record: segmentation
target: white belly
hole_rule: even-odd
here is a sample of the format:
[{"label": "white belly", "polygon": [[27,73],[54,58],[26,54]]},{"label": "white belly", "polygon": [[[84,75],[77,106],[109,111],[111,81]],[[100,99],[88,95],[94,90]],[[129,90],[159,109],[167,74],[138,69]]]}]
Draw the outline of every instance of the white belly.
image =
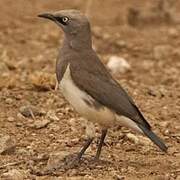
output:
[{"label": "white belly", "polygon": [[107,128],[117,124],[128,127],[132,129],[137,132],[141,133],[142,132],[136,124],[136,123],[126,117],[117,115],[116,113],[102,105],[102,107],[98,108],[91,106],[88,105],[84,100],[90,101],[94,101],[94,99],[89,95],[85,92],[81,90],[76,86],[71,77],[69,65],[68,65],[63,77],[60,83],[60,88],[62,93],[66,99],[74,108],[79,114],[88,120],[92,122],[98,123],[101,126]]},{"label": "white belly", "polygon": [[109,127],[115,124],[115,114],[110,110],[104,106],[98,108],[91,106],[88,105],[84,100],[90,101],[94,101],[94,99],[85,92],[81,90],[76,86],[71,77],[69,66],[69,64],[60,83],[60,87],[61,91],[66,99],[74,108],[77,112],[88,120],[93,122],[97,123],[102,126]]}]

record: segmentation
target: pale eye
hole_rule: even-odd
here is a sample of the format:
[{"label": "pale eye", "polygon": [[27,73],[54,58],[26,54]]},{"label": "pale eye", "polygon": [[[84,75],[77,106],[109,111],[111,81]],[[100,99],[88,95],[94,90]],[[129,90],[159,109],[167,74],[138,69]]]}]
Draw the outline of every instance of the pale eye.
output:
[{"label": "pale eye", "polygon": [[67,23],[69,20],[69,18],[67,17],[62,17],[62,21],[65,23]]}]

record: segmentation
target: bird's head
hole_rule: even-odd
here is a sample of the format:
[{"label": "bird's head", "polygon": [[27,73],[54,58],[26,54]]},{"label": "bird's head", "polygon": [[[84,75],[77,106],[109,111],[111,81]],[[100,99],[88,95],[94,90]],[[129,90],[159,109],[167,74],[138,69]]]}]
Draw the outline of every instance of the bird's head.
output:
[{"label": "bird's head", "polygon": [[90,30],[90,27],[89,22],[86,16],[81,13],[80,11],[71,9],[69,10],[63,10],[55,12],[49,13],[43,13],[38,15],[38,17],[45,18],[50,20],[54,22],[59,26],[60,26],[66,35],[71,35],[75,34],[82,33],[86,32],[87,34]]}]

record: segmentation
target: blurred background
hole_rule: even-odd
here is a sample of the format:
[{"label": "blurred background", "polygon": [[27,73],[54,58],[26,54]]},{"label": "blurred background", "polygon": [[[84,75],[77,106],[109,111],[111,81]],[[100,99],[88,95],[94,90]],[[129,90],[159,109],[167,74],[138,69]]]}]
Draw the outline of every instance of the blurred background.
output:
[{"label": "blurred background", "polygon": [[[180,0],[151,0],[147,1],[141,0],[85,0],[75,0],[71,1],[63,0],[4,0],[0,0],[0,77],[0,177],[6,179],[15,177],[19,179],[57,179],[52,175],[44,175],[40,177],[36,171],[40,171],[45,167],[53,167],[57,165],[56,159],[61,158],[68,152],[72,153],[78,151],[85,138],[82,118],[78,116],[67,103],[58,90],[54,90],[56,85],[55,73],[55,63],[59,47],[62,42],[63,33],[54,23],[37,18],[37,15],[43,12],[54,11],[65,9],[78,9],[87,15],[91,23],[93,46],[103,62],[114,76],[135,100],[137,104],[156,132],[169,146],[168,156],[162,153],[145,138],[134,134],[126,128],[116,127],[110,131],[106,141],[108,145],[103,148],[102,158],[105,162],[95,165],[86,160],[77,169],[66,171],[58,171],[56,175],[60,178],[81,179],[159,179],[180,179],[180,133],[180,126],[179,122],[180,108],[180,17]],[[97,139],[86,154],[94,155],[96,147]],[[97,137],[100,131],[97,126]],[[16,163],[9,165],[12,161]]]}]

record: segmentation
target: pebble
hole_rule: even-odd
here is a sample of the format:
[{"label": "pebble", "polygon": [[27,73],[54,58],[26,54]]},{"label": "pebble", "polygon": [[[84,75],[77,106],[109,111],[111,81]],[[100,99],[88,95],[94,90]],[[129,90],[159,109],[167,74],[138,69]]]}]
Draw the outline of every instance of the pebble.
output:
[{"label": "pebble", "polygon": [[169,45],[157,45],[159,46],[155,46],[153,50],[154,58],[158,60],[162,60],[168,57],[168,54],[169,56],[172,52],[173,48]]},{"label": "pebble", "polygon": [[170,28],[169,30],[168,28],[168,35],[173,38],[175,38],[179,37],[179,35],[178,30],[174,28]]},{"label": "pebble", "polygon": [[170,126],[170,122],[166,121],[164,121],[160,123],[162,127],[163,126],[165,128],[169,127]]},{"label": "pebble", "polygon": [[15,146],[15,141],[8,135],[3,135],[5,136],[1,136],[0,139],[0,154],[8,154],[14,152],[15,148],[16,144]]},{"label": "pebble", "polygon": [[32,126],[30,127],[33,127],[37,129],[41,129],[42,128],[47,127],[47,126],[51,121],[47,119],[43,119],[45,120],[36,120]]},{"label": "pebble", "polygon": [[21,114],[22,113],[17,113],[17,118],[20,120],[26,120],[26,117]]},{"label": "pebble", "polygon": [[10,170],[7,172],[3,174],[2,173],[2,177],[6,179],[7,180],[24,180],[25,177],[24,176],[23,172],[19,170],[15,169],[11,169],[13,170]]},{"label": "pebble", "polygon": [[129,140],[136,144],[148,145],[152,144],[150,143],[152,142],[145,137],[141,136],[137,137],[137,136],[131,133],[127,133],[126,135]]},{"label": "pebble", "polygon": [[47,164],[46,168],[49,170],[54,169],[58,167],[59,167],[60,163],[61,164],[65,157],[69,155],[69,152],[65,151],[57,151],[59,152],[54,152],[51,154],[50,154]]},{"label": "pebble", "polygon": [[136,144],[139,144],[139,138],[133,134],[131,133],[127,133],[126,135],[129,140]]},{"label": "pebble", "polygon": [[19,110],[19,111],[23,116],[28,117],[32,117],[33,115],[36,116],[41,116],[45,114],[46,112],[40,109],[35,107],[36,106],[29,105],[25,105],[24,107],[24,105],[20,107]]},{"label": "pebble", "polygon": [[39,90],[43,90],[47,91],[48,90],[55,89],[56,83],[56,79],[54,74],[52,74],[45,72],[35,72],[35,73],[30,75],[29,79],[33,86]]},{"label": "pebble", "polygon": [[120,47],[121,48],[125,48],[127,45],[125,41],[124,40],[120,40],[116,42],[116,45]]},{"label": "pebble", "polygon": [[154,176],[154,180],[170,180],[170,177],[166,175],[159,175],[155,177]]},{"label": "pebble", "polygon": [[121,175],[116,174],[113,176],[115,180],[124,180],[125,178],[125,176],[121,176]]},{"label": "pebble", "polygon": [[124,73],[131,69],[129,62],[128,64],[127,60],[121,57],[117,56],[111,56],[108,61],[107,66],[110,71],[114,74]]},{"label": "pebble", "polygon": [[13,103],[13,99],[11,98],[6,98],[5,100],[6,104],[12,104]]},{"label": "pebble", "polygon": [[14,122],[15,120],[15,118],[10,116],[10,117],[7,118],[7,121],[10,122]]},{"label": "pebble", "polygon": [[9,70],[7,66],[4,62],[0,62],[0,71],[1,75],[5,73],[9,72]]},{"label": "pebble", "polygon": [[76,119],[75,118],[71,118],[70,120],[69,118],[68,124],[69,124],[72,131],[76,131],[76,127],[77,129],[76,124]]},{"label": "pebble", "polygon": [[8,135],[3,135],[5,136],[1,136],[0,139],[0,154],[9,154],[13,152],[14,152],[15,148],[15,141]]},{"label": "pebble", "polygon": [[47,116],[48,119],[54,121],[59,121],[59,119],[56,115],[54,111],[50,110],[52,111],[48,111],[46,116]]}]

